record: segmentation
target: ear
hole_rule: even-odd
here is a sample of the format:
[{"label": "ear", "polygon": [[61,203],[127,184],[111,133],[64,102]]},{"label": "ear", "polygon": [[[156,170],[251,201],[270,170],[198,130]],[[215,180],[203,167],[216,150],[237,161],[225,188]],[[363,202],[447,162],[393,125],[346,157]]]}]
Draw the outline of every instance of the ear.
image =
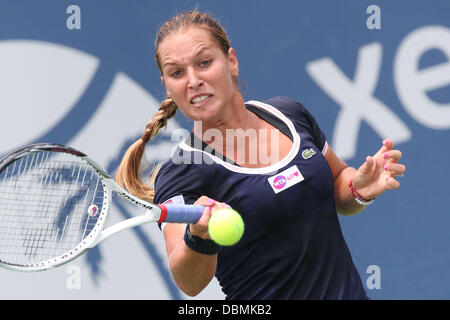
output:
[{"label": "ear", "polygon": [[228,60],[229,66],[233,76],[235,77],[239,75],[239,65],[237,57],[235,50],[231,47],[230,47],[228,51]]}]

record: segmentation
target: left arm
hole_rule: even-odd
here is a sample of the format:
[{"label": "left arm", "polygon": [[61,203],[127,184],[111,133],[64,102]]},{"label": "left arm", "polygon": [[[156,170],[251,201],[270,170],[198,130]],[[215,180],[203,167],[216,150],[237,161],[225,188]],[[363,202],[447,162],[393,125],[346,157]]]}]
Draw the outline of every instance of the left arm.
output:
[{"label": "left arm", "polygon": [[373,156],[368,156],[364,164],[357,169],[350,167],[332,151],[329,146],[325,156],[332,171],[335,183],[335,200],[338,213],[345,215],[353,215],[359,213],[366,208],[354,200],[349,184],[352,179],[354,188],[363,199],[370,200],[376,198],[385,191],[391,189],[398,189],[400,184],[395,178],[396,176],[403,175],[406,170],[405,166],[398,163],[401,157],[401,151],[393,149],[394,145],[391,140],[388,139],[383,142],[381,149]]}]

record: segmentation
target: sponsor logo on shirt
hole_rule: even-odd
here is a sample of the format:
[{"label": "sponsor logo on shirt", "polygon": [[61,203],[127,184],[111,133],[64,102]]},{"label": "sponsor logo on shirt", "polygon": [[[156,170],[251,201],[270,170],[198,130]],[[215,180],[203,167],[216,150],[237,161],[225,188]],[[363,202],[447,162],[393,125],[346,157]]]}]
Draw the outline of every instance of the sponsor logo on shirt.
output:
[{"label": "sponsor logo on shirt", "polygon": [[268,178],[269,183],[275,193],[278,193],[285,190],[290,187],[304,180],[304,178],[299,170],[296,165],[291,167],[278,174]]},{"label": "sponsor logo on shirt", "polygon": [[280,175],[276,177],[273,182],[273,187],[279,190],[285,187],[287,180],[285,176],[281,175]]},{"label": "sponsor logo on shirt", "polygon": [[309,149],[305,149],[302,153],[302,157],[306,160],[310,158],[316,154],[316,152],[311,148]]}]

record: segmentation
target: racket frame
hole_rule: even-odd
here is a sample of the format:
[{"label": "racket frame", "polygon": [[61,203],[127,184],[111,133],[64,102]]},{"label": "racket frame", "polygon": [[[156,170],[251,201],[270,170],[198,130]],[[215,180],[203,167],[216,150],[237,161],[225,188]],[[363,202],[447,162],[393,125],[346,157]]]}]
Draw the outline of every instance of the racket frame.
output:
[{"label": "racket frame", "polygon": [[[121,188],[108,173],[101,168],[97,163],[82,152],[66,146],[48,143],[39,143],[18,149],[5,156],[0,162],[0,173],[10,163],[21,158],[26,154],[36,152],[48,151],[55,152],[64,152],[72,155],[80,159],[91,166],[98,174],[103,187],[104,195],[101,211],[97,213],[98,217],[95,225],[90,233],[77,245],[73,248],[56,257],[37,263],[32,263],[26,266],[22,266],[6,263],[0,260],[0,266],[4,268],[16,271],[29,272],[43,271],[63,265],[77,258],[87,250],[92,248],[116,233],[136,226],[151,222],[158,222],[161,217],[161,207],[138,198]],[[103,229],[111,206],[113,191],[121,197],[146,210],[145,214],[122,221]]]}]

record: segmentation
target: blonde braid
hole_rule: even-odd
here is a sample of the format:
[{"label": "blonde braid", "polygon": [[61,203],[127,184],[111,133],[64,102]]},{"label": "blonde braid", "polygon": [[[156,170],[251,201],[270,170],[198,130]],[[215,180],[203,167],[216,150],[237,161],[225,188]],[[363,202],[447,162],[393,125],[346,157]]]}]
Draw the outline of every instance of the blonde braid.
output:
[{"label": "blonde braid", "polygon": [[177,106],[173,100],[169,97],[164,100],[161,104],[159,109],[147,125],[144,133],[141,139],[146,143],[152,138],[157,135],[157,134],[161,128],[166,127],[167,121],[171,118],[176,114]]},{"label": "blonde braid", "polygon": [[137,197],[147,201],[152,202],[155,195],[154,189],[152,186],[156,177],[157,170],[153,170],[151,181],[147,184],[143,183],[140,176],[140,167],[145,148],[146,143],[158,133],[160,129],[167,125],[167,121],[175,115],[178,108],[176,104],[171,98],[166,98],[161,104],[160,108],[147,125],[143,136],[129,147],[124,156],[118,168],[115,179],[119,185]]}]

